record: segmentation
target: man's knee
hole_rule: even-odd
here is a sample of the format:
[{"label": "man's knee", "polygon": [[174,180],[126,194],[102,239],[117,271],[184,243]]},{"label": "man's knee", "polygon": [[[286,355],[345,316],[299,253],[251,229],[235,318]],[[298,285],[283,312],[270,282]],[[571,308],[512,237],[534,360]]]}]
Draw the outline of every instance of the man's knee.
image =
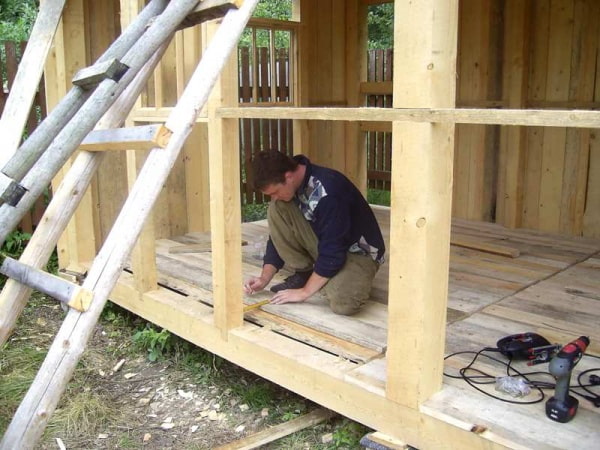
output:
[{"label": "man's knee", "polygon": [[348,316],[353,315],[360,311],[361,307],[365,304],[363,300],[350,298],[346,298],[344,299],[330,299],[329,304],[330,308],[335,314]]}]

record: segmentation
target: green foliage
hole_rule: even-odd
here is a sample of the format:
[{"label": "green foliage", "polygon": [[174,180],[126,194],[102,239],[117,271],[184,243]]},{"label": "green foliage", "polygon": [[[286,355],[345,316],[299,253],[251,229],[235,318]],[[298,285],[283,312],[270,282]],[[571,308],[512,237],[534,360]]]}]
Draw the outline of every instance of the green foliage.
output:
[{"label": "green foliage", "polygon": [[292,0],[260,0],[253,14],[254,17],[267,18],[283,20],[290,20],[292,13]]},{"label": "green foliage", "polygon": [[29,36],[37,15],[39,1],[35,0],[0,0],[0,40],[19,41],[23,41],[27,40]]},{"label": "green foliage", "polygon": [[243,222],[251,222],[266,219],[267,215],[268,203],[263,203],[261,204],[246,204],[242,206],[242,218]]},{"label": "green foliage", "polygon": [[390,206],[391,202],[390,195],[391,195],[390,191],[385,190],[373,189],[368,189],[367,194],[367,200],[369,204],[372,204],[384,206]]},{"label": "green foliage", "polygon": [[132,339],[135,345],[138,349],[147,350],[148,354],[148,359],[153,362],[163,358],[174,349],[172,336],[167,329],[163,329],[159,332],[151,325],[148,323],[144,329],[135,333]]},{"label": "green foliage", "polygon": [[332,448],[336,449],[341,448],[361,448],[360,441],[365,434],[370,430],[361,424],[352,421],[348,419],[344,418],[341,424],[337,427],[333,433],[333,444]]},{"label": "green foliage", "polygon": [[367,20],[368,32],[368,49],[384,49],[393,48],[394,3],[385,3],[383,4],[370,6],[368,10]]},{"label": "green foliage", "polygon": [[6,239],[2,248],[2,252],[5,256],[9,256],[13,258],[18,258],[22,253],[31,237],[31,233],[24,233],[18,230],[16,230],[8,235]]}]

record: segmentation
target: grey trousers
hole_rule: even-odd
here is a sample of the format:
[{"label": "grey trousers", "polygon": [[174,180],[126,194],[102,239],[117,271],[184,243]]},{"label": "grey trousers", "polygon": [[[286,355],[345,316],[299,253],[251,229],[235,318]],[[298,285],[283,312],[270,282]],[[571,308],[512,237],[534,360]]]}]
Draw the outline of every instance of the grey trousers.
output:
[{"label": "grey trousers", "polygon": [[[272,241],[280,256],[284,260],[286,267],[293,271],[303,271],[312,270],[318,255],[318,240],[308,221],[304,217],[295,202],[274,201],[270,203],[267,216]],[[346,315],[351,315],[357,312],[369,297],[372,283],[380,265],[368,255],[347,253],[346,263],[340,271],[326,283],[320,292],[327,300],[332,311],[337,314]]]}]

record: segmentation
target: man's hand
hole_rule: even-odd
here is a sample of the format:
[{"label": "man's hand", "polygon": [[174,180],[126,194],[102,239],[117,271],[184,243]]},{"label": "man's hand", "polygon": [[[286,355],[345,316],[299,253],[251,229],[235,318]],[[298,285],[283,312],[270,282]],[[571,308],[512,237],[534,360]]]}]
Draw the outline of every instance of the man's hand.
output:
[{"label": "man's hand", "polygon": [[261,277],[252,277],[244,282],[243,288],[245,293],[251,295],[257,292],[262,290],[270,281],[265,280]]},{"label": "man's hand", "polygon": [[262,269],[261,275],[258,277],[251,277],[244,283],[243,288],[245,293],[251,295],[261,290],[272,280],[273,276],[277,273],[278,269],[274,266],[270,264],[265,264]]},{"label": "man's hand", "polygon": [[275,294],[271,300],[270,304],[280,304],[301,302],[305,300],[310,297],[303,288],[299,289],[289,289],[280,291]]}]

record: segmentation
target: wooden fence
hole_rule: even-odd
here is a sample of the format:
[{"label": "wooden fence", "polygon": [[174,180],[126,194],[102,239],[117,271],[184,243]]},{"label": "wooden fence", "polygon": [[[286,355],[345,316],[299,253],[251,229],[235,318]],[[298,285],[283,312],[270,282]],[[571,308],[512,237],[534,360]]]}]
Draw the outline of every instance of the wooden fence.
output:
[{"label": "wooden fence", "polygon": [[[2,89],[0,89],[0,112],[4,110],[5,103],[11,88],[18,69],[18,64],[26,46],[26,42],[18,42],[2,41],[0,44],[0,71],[2,82]],[[24,138],[33,131],[46,115],[46,109],[44,83],[43,77],[30,112],[24,133]],[[48,200],[47,196],[38,199],[30,211],[23,218],[18,228],[21,232],[31,233],[38,224],[43,214]],[[48,189],[48,197],[51,192]]]},{"label": "wooden fence", "polygon": [[[290,102],[288,49],[284,48],[276,49],[275,59],[271,60],[268,47],[257,48],[256,65],[253,64],[253,56],[249,47],[241,47],[239,51],[239,100],[241,104],[260,103]],[[288,119],[240,119],[240,136],[242,195],[244,203],[261,203],[266,200],[261,193],[253,189],[251,171],[247,170],[253,155],[262,150],[273,149],[292,154],[292,121]],[[373,132],[366,132],[368,188],[390,190],[392,141],[390,132]],[[368,51],[368,81],[393,81],[393,53],[391,49]],[[392,95],[367,95],[366,106],[379,107],[392,107]],[[274,62],[276,68],[270,68]]]},{"label": "wooden fence", "polygon": [[[288,49],[284,48],[276,49],[273,61],[267,47],[257,47],[256,64],[253,63],[251,48],[247,47],[239,47],[239,100],[241,104],[286,102],[290,102],[289,71]],[[260,151],[269,149],[278,150],[291,155],[293,151],[292,146],[292,121],[288,119],[240,119],[240,149],[242,157],[242,162],[241,166],[242,192],[243,201],[247,204],[254,203],[262,203],[266,200],[261,192],[254,190],[251,170],[248,170],[253,156]],[[271,67],[274,62],[275,67]]]},{"label": "wooden fence", "polygon": [[[371,131],[366,133],[367,157],[367,173],[368,187],[371,188],[385,190],[390,190],[391,186],[392,137],[392,132]],[[375,49],[368,52],[368,72],[367,81],[374,82],[393,81],[393,53],[392,49]],[[392,108],[392,95],[368,95],[366,103],[370,107]]]}]

